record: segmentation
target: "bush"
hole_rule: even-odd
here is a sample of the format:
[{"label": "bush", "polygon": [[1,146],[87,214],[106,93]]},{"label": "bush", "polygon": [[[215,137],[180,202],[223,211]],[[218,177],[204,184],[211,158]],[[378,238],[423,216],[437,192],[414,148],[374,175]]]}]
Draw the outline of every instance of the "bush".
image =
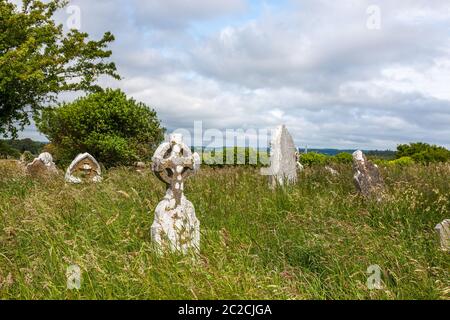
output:
[{"label": "bush", "polygon": [[407,166],[411,165],[415,163],[413,159],[411,157],[405,156],[398,159],[389,161],[388,164],[390,165]]},{"label": "bush", "polygon": [[300,163],[305,166],[319,165],[323,165],[328,163],[329,161],[329,157],[323,154],[321,154],[314,152],[310,152],[308,153],[304,153],[300,155]]},{"label": "bush", "polygon": [[68,163],[78,154],[82,152],[88,152],[107,167],[119,165],[130,165],[137,161],[146,161],[150,159],[155,149],[163,139],[164,130],[161,126],[155,111],[150,109],[146,105],[127,98],[125,94],[119,90],[108,89],[104,92],[94,93],[70,103],[64,103],[54,108],[46,108],[35,119],[38,128],[51,142],[51,147],[57,160],[61,162]]},{"label": "bush", "polygon": [[376,158],[374,159],[370,159],[370,161],[374,164],[375,164],[380,167],[385,167],[389,166],[391,161],[384,159]]},{"label": "bush", "polygon": [[351,154],[346,152],[342,152],[332,157],[332,161],[337,163],[344,164],[352,164],[353,160],[353,158]]},{"label": "bush", "polygon": [[35,157],[31,152],[27,150],[28,151],[24,151],[22,155],[20,157],[21,161],[26,162],[24,163],[29,163],[33,161],[35,158]]}]

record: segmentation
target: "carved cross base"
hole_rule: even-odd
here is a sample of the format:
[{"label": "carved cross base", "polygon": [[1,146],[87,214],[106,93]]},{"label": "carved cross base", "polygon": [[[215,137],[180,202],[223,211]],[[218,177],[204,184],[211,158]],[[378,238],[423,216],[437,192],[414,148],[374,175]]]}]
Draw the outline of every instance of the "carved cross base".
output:
[{"label": "carved cross base", "polygon": [[183,194],[180,205],[176,205],[176,201],[170,189],[169,189],[164,199],[160,202],[156,208],[154,221],[151,228],[151,238],[161,253],[169,250],[173,252],[177,251],[185,254],[191,251],[198,252],[200,247],[200,224],[195,214],[195,210],[193,205]]}]

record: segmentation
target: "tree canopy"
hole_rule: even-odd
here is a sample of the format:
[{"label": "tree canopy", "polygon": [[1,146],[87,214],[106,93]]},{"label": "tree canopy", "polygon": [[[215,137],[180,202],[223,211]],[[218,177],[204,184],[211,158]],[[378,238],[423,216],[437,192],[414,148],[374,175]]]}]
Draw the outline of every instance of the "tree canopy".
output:
[{"label": "tree canopy", "polygon": [[150,160],[155,149],[163,139],[164,130],[161,126],[155,111],[145,105],[127,97],[121,90],[108,89],[103,92],[95,93],[78,99],[71,103],[63,103],[56,107],[48,107],[43,109],[40,115],[36,117],[36,124],[38,128],[52,142],[46,147],[60,162],[69,163],[79,153],[88,152],[106,166],[129,165],[136,161],[143,161]]},{"label": "tree canopy", "polygon": [[106,60],[111,56],[111,51],[107,49],[108,44],[114,40],[114,36],[107,31],[99,41],[89,40],[89,35],[74,29],[65,34],[62,25],[55,22],[53,18],[56,11],[62,8],[67,4],[67,0],[52,0],[43,2],[38,0],[24,0],[21,9],[6,0],[0,0],[0,135],[17,137],[17,131],[29,123],[29,116],[48,104],[55,102],[59,93],[66,91],[79,91],[94,92],[103,90],[95,83],[100,75],[108,75],[119,80],[115,64]]},{"label": "tree canopy", "polygon": [[420,142],[405,144],[401,144],[397,146],[397,150],[396,157],[398,159],[404,157],[411,157],[415,162],[420,163],[445,162],[450,160],[450,151],[443,147]]}]

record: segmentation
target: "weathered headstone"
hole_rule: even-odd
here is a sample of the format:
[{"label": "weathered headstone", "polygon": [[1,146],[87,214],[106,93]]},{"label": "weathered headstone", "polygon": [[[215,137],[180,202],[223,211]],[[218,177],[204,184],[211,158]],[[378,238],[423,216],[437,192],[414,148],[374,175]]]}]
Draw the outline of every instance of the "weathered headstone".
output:
[{"label": "weathered headstone", "polygon": [[50,174],[56,174],[59,172],[58,171],[54,162],[53,163],[53,158],[51,154],[47,152],[43,152],[45,153],[42,153],[30,163],[27,164],[26,168],[26,172],[31,175],[34,176],[44,176]]},{"label": "weathered headstone", "polygon": [[353,153],[353,163],[354,179],[355,185],[358,190],[364,197],[368,197],[375,196],[378,200],[382,200],[381,199],[382,192],[384,188],[384,183],[378,167],[377,165],[368,160],[361,150],[358,150]]},{"label": "weathered headstone", "polygon": [[156,206],[154,221],[151,228],[151,237],[160,251],[168,250],[186,253],[190,250],[198,251],[200,244],[200,235],[199,222],[195,214],[195,210],[193,204],[185,197],[183,192],[185,179],[197,171],[200,167],[200,156],[196,153],[192,153],[188,146],[182,142],[183,139],[181,134],[172,134],[169,139],[169,142],[162,143],[156,150],[152,159],[152,169],[158,178],[167,185],[167,190],[164,199]]},{"label": "weathered headstone", "polygon": [[274,132],[271,144],[270,161],[270,168],[262,168],[261,174],[265,175],[269,175],[269,183],[272,188],[276,187],[278,185],[282,185],[294,183],[297,181],[297,169],[298,165],[297,158],[297,150],[290,134],[284,125],[280,125]]},{"label": "weathered headstone", "polygon": [[67,169],[65,176],[65,181],[76,184],[88,181],[89,182],[99,182],[102,180],[101,175],[101,169],[99,164],[93,156],[88,153],[80,154],[75,158]]},{"label": "weathered headstone", "polygon": [[435,227],[435,231],[437,232],[439,238],[440,244],[441,249],[444,251],[450,251],[450,219],[445,219]]}]

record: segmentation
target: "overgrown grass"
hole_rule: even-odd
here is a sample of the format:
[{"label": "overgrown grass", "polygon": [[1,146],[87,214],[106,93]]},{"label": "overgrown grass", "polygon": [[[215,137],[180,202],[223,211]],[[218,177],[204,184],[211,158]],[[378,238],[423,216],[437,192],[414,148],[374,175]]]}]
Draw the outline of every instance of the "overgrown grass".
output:
[{"label": "overgrown grass", "polygon": [[[309,168],[302,172],[296,185],[275,191],[269,190],[266,179],[255,169],[240,167],[236,168],[210,169],[205,167],[187,182],[186,196],[194,203],[201,226],[201,254],[197,258],[172,255],[159,256],[153,251],[149,233],[154,209],[164,194],[164,187],[151,172],[140,174],[123,167],[106,172],[103,183],[77,186],[65,184],[62,175],[53,179],[32,179],[17,171],[12,164],[2,163],[0,167],[0,299],[300,299],[448,299],[450,294],[450,255],[439,250],[433,227],[445,218],[450,218],[449,165],[391,167],[383,170],[387,186],[387,197],[382,203],[363,201],[355,192],[350,167],[339,167],[340,176],[334,177],[321,167]],[[384,290],[369,290],[366,285],[368,265],[378,264],[383,272]],[[83,269],[81,290],[67,290],[66,285],[66,268],[75,263]]]}]

